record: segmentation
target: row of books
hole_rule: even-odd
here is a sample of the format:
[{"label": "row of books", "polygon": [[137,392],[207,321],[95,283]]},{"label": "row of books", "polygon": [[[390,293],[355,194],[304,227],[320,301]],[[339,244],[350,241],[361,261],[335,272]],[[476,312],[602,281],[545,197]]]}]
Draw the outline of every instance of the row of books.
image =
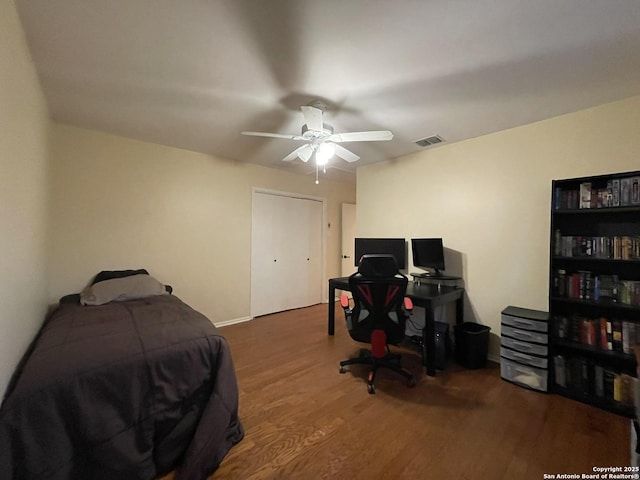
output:
[{"label": "row of books", "polygon": [[568,190],[557,187],[554,192],[554,209],[579,209],[606,208],[636,205],[640,205],[640,176],[609,179],[605,186],[595,186],[590,182],[584,182],[580,184],[579,189],[572,189]]},{"label": "row of books", "polygon": [[584,257],[623,260],[636,260],[640,259],[640,236],[597,236],[593,237],[589,236],[562,236],[557,229],[554,235],[554,255],[566,257]]},{"label": "row of books", "polygon": [[590,271],[567,272],[563,269],[558,269],[553,272],[552,283],[552,296],[597,302],[606,301],[630,305],[640,305],[640,281],[619,279],[617,275],[596,275]]},{"label": "row of books", "polygon": [[554,358],[555,383],[559,386],[587,395],[610,401],[617,402],[624,406],[631,407],[635,406],[638,379],[626,373],[613,370],[607,366],[595,363],[591,360],[583,357],[565,357],[557,354]]},{"label": "row of books", "polygon": [[634,345],[640,344],[640,324],[627,319],[611,319],[606,317],[590,318],[583,315],[575,314],[569,317],[560,315],[554,316],[555,335],[558,339],[590,347],[603,351],[615,351],[630,355],[633,354]]}]

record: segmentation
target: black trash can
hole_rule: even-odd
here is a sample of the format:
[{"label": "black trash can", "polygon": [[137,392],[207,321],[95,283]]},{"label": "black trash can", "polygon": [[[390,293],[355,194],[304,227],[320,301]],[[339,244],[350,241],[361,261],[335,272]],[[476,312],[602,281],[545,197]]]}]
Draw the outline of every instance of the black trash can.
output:
[{"label": "black trash can", "polygon": [[484,367],[487,361],[489,337],[490,327],[471,322],[465,322],[455,325],[455,354],[456,362],[466,368],[471,369],[476,369]]}]

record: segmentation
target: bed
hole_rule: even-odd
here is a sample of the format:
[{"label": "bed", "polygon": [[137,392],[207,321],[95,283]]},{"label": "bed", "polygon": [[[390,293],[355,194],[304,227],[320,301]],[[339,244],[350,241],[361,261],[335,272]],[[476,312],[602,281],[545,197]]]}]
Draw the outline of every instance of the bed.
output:
[{"label": "bed", "polygon": [[151,295],[144,288],[100,302],[114,293],[92,295],[102,285],[149,275],[141,273],[124,277],[101,279],[81,294],[65,297],[47,318],[16,372],[0,409],[0,470],[2,478],[27,480],[32,479],[152,479],[176,469],[176,480],[203,480],[214,471],[231,448],[243,438],[244,432],[238,416],[238,389],[229,345],[212,323],[157,282]]}]

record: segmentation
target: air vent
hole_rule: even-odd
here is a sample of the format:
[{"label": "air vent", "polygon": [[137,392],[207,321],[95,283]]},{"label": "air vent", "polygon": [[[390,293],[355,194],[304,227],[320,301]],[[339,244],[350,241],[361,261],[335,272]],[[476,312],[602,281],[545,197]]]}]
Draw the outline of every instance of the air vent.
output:
[{"label": "air vent", "polygon": [[414,142],[418,145],[422,147],[430,146],[436,144],[438,144],[444,142],[444,139],[438,135],[434,135]]}]

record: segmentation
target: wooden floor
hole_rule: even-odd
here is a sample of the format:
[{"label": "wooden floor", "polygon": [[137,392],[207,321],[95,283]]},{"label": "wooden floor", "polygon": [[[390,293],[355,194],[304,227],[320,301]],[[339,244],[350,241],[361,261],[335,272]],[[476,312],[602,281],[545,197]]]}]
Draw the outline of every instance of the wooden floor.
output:
[{"label": "wooden floor", "polygon": [[592,474],[593,467],[629,465],[629,420],[559,396],[530,391],[501,380],[497,364],[481,370],[465,370],[452,362],[434,378],[424,376],[418,352],[407,345],[402,364],[416,375],[417,386],[412,389],[393,373],[382,371],[376,380],[377,394],[368,395],[366,385],[367,367],[353,367],[344,376],[338,373],[338,361],[356,355],[361,345],[351,340],[344,325],[342,312],[336,304],[336,336],[328,337],[326,324],[327,308],[326,304],[262,317],[222,329],[231,346],[240,389],[240,416],[246,431],[245,439],[232,449],[210,480],[227,479],[475,479],[543,479],[545,474]]}]

